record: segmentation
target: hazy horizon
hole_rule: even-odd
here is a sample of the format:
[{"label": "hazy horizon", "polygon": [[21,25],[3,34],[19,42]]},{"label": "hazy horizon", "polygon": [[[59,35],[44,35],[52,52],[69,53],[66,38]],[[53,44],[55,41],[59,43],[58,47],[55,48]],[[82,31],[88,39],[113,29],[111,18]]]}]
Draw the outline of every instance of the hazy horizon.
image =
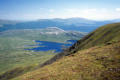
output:
[{"label": "hazy horizon", "polygon": [[46,19],[59,18],[64,18],[62,19],[69,18],[73,18],[75,17],[88,19],[93,20],[108,20],[119,19],[120,17],[120,4],[119,6],[120,1],[118,0],[103,0],[105,1],[97,0],[0,0],[0,19],[9,20],[27,20],[25,21],[32,20]]}]

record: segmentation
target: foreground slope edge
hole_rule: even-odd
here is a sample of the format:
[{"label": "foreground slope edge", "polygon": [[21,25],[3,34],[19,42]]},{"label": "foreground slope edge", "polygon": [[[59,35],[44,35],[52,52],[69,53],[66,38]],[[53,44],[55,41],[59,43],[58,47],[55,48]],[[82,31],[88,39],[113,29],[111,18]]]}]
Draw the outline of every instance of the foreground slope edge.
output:
[{"label": "foreground slope edge", "polygon": [[75,54],[67,56],[62,57],[62,58],[52,64],[46,66],[42,68],[40,68],[36,70],[23,75],[23,76],[18,77],[12,80],[119,80],[120,78],[120,62],[119,64],[120,56],[120,42],[118,42],[110,45],[108,45],[101,47],[94,47],[87,49],[79,51]]}]

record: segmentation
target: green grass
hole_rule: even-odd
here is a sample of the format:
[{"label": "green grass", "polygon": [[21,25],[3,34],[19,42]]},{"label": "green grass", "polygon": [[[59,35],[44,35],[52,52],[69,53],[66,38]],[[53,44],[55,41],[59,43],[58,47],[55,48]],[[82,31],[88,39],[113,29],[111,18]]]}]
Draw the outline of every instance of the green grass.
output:
[{"label": "green grass", "polygon": [[[73,52],[75,51],[75,52],[79,50],[89,48],[95,46],[103,46],[109,43],[114,43],[118,41],[120,41],[120,23],[115,23],[113,24],[109,24],[101,27],[92,32],[80,40],[74,45],[73,46],[72,48],[71,46],[72,50],[70,51]],[[74,46],[76,47],[74,48],[73,49]]]}]

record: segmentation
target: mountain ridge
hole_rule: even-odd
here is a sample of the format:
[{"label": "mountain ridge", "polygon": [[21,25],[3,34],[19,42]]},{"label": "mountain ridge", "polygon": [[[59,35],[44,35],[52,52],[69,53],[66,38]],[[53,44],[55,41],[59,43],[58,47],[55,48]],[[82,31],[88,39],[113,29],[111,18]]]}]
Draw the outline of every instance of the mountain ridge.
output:
[{"label": "mountain ridge", "polygon": [[98,21],[90,20],[82,18],[69,18],[65,19],[43,19],[32,21],[25,21],[21,22],[23,21],[17,23],[13,25],[14,24],[4,24],[3,27],[0,27],[0,32],[2,31],[14,29],[38,29],[50,27],[55,26],[64,30],[72,30],[84,32],[90,32],[99,27],[100,26],[110,23],[118,22],[120,20],[115,20],[109,21],[111,20],[103,21]]}]

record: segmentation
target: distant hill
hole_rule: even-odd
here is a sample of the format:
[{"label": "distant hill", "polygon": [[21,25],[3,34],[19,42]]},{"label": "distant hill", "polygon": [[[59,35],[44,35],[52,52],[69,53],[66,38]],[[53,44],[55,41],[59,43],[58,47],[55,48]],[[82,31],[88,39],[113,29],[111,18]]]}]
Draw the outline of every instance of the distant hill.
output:
[{"label": "distant hill", "polygon": [[[92,32],[80,40],[71,47],[59,54],[58,54],[51,59],[49,60],[41,66],[45,66],[43,67],[38,69],[31,72],[29,72],[21,76],[17,77],[11,80],[120,80],[120,64],[119,62],[120,58],[120,53],[119,55],[120,49],[120,23],[115,23],[113,24],[109,24],[101,27]],[[50,65],[47,65],[48,64]]]},{"label": "distant hill", "polygon": [[11,25],[21,22],[19,21],[6,20],[0,20],[0,27],[2,27],[6,24],[13,24]]},{"label": "distant hill", "polygon": [[[17,29],[9,30],[1,32],[0,31],[1,36],[6,37],[4,36],[11,37],[17,37],[15,36],[20,37],[31,40],[41,40],[46,41],[44,40],[51,41],[59,41],[57,42],[61,41],[61,42],[68,39],[78,40],[88,34],[89,33],[84,32],[74,31],[68,31],[55,27],[47,27],[49,28],[37,29]],[[57,40],[58,39],[60,40]]]},{"label": "distant hill", "polygon": [[64,30],[71,30],[85,32],[90,32],[99,27],[100,26],[110,23],[115,22],[113,21],[98,21],[90,20],[82,18],[75,18],[61,19],[57,18],[55,19],[42,19],[34,21],[19,22],[19,23],[12,25],[14,24],[6,24],[2,25],[5,27],[0,27],[0,31],[2,31],[14,29],[39,29],[43,28],[52,27],[54,26],[60,28]]}]

